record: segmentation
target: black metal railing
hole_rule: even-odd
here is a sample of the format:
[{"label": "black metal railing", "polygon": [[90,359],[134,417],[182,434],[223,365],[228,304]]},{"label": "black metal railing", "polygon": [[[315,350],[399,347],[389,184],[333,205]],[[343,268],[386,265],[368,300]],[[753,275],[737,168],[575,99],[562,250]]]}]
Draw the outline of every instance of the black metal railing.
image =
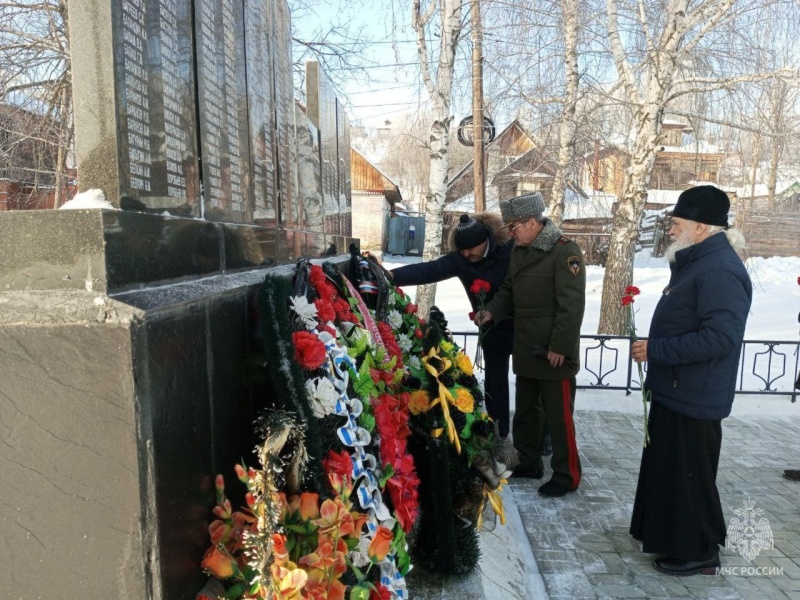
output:
[{"label": "black metal railing", "polygon": [[[745,340],[742,347],[736,391],[741,394],[768,395],[787,395],[794,403],[800,394],[795,384],[800,383],[800,341]],[[630,338],[626,336],[600,335],[581,335],[581,370],[577,378],[577,388],[584,389],[624,390],[627,394],[641,389],[638,369],[630,354]],[[452,332],[453,339],[473,358],[477,368],[482,369],[482,358],[477,343],[477,332]]]}]

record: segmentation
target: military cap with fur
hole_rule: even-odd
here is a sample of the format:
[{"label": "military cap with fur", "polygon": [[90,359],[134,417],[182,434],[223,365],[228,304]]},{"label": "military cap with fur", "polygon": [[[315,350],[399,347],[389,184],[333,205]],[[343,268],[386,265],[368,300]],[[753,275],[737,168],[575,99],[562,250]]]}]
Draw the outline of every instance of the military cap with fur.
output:
[{"label": "military cap with fur", "polygon": [[499,203],[501,213],[505,227],[515,221],[521,221],[533,218],[540,222],[544,219],[545,206],[542,194],[535,192],[516,197]]}]

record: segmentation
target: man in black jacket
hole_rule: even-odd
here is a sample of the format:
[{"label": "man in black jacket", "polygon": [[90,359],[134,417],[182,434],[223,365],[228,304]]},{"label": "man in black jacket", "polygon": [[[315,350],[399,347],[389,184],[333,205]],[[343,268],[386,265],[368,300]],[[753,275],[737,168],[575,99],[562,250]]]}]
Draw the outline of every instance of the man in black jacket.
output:
[{"label": "man in black jacket", "polygon": [[716,572],[720,564],[718,547],[725,543],[726,527],[716,481],[722,437],[721,421],[730,414],[735,393],[737,372],[746,323],[752,300],[752,283],[737,251],[745,246],[741,233],[727,226],[730,204],[727,195],[714,186],[698,186],[682,192],[672,215],[670,235],[674,241],[666,253],[671,262],[671,277],[654,312],[647,340],[634,341],[630,350],[635,361],[649,363],[644,386],[652,395],[648,426],[650,441],[643,451],[630,531],[634,538],[642,542],[643,552],[662,555],[654,561],[655,570],[677,576]]},{"label": "man in black jacket", "polygon": [[[486,297],[486,303],[492,298],[506,277],[513,243],[502,226],[502,221],[498,215],[487,213],[478,213],[472,218],[466,214],[461,215],[457,226],[450,231],[449,242],[451,252],[433,261],[408,265],[394,269],[389,272],[397,286],[429,284],[455,277],[459,278],[474,310],[478,309],[476,295],[469,291],[475,279],[483,279],[492,286]],[[482,342],[485,364],[485,381],[486,403],[488,414],[497,422],[500,437],[507,438],[509,430],[509,361],[513,346],[513,318],[507,318],[485,332]]]}]

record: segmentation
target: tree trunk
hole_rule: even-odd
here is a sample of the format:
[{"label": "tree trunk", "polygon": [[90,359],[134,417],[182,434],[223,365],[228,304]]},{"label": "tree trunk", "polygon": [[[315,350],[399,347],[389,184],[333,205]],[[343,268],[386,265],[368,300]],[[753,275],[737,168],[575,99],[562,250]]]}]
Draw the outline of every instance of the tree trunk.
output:
[{"label": "tree trunk", "polygon": [[[448,180],[449,154],[449,129],[451,120],[450,107],[455,56],[461,25],[461,0],[434,0],[423,16],[420,0],[414,0],[412,11],[412,23],[417,34],[417,47],[422,69],[422,75],[433,106],[433,118],[429,131],[430,165],[429,183],[425,211],[426,227],[423,260],[427,262],[441,256],[443,211]],[[440,16],[441,22],[437,34],[440,40],[436,72],[434,77],[429,67],[428,54],[425,29],[435,12]],[[436,284],[418,286],[416,298],[419,313],[427,318],[435,300]]]},{"label": "tree trunk", "polygon": [[575,119],[579,80],[577,43],[578,35],[578,9],[577,0],[562,0],[562,6],[565,41],[566,92],[560,126],[559,137],[559,152],[556,171],[549,204],[550,205],[549,216],[554,223],[560,226],[562,222],[565,208],[565,193],[568,181],[576,128]]},{"label": "tree trunk", "polygon": [[[430,167],[429,190],[427,197],[425,216],[425,242],[423,256],[423,260],[427,262],[440,256],[442,247],[443,213],[447,183],[449,134],[449,127],[451,119],[449,115],[449,103],[440,102],[435,106],[436,114],[430,129]],[[435,302],[436,284],[429,284],[417,287],[416,301],[420,312],[427,317],[431,307]]]},{"label": "tree trunk", "polygon": [[625,335],[629,333],[629,311],[621,305],[621,299],[627,286],[631,285],[633,273],[633,261],[638,234],[639,221],[646,202],[649,180],[655,159],[656,149],[661,129],[661,107],[659,103],[648,103],[639,114],[637,120],[639,124],[630,165],[627,169],[624,188],[614,215],[603,286],[598,334]]}]

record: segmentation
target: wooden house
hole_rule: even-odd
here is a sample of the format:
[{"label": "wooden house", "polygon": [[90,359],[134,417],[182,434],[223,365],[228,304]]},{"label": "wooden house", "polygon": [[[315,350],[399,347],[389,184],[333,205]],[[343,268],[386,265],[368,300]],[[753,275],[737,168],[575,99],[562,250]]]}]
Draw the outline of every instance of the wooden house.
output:
[{"label": "wooden house", "polygon": [[395,213],[395,207],[401,203],[402,199],[399,188],[388,176],[356,150],[351,147],[350,154],[352,197],[352,236],[361,240],[361,250],[380,250],[384,247],[387,235],[387,220]]},{"label": "wooden house", "polygon": [[[702,182],[718,184],[718,177],[721,166],[727,155],[718,147],[712,143],[691,139],[692,129],[687,125],[677,121],[665,120],[662,124],[662,131],[648,188],[662,190],[682,190]],[[619,196],[623,188],[625,170],[630,164],[630,154],[619,146],[602,146],[597,141],[594,151],[584,156],[581,172],[580,183],[583,189]]]},{"label": "wooden house", "polygon": [[[524,128],[518,120],[514,120],[485,147],[486,173],[487,188],[486,193],[487,207],[492,199],[496,201],[500,197],[499,190],[493,182],[496,175],[536,146],[535,140]],[[448,186],[446,194],[446,204],[457,200],[473,193],[475,185],[474,178],[473,160],[469,160],[452,178]]]}]

